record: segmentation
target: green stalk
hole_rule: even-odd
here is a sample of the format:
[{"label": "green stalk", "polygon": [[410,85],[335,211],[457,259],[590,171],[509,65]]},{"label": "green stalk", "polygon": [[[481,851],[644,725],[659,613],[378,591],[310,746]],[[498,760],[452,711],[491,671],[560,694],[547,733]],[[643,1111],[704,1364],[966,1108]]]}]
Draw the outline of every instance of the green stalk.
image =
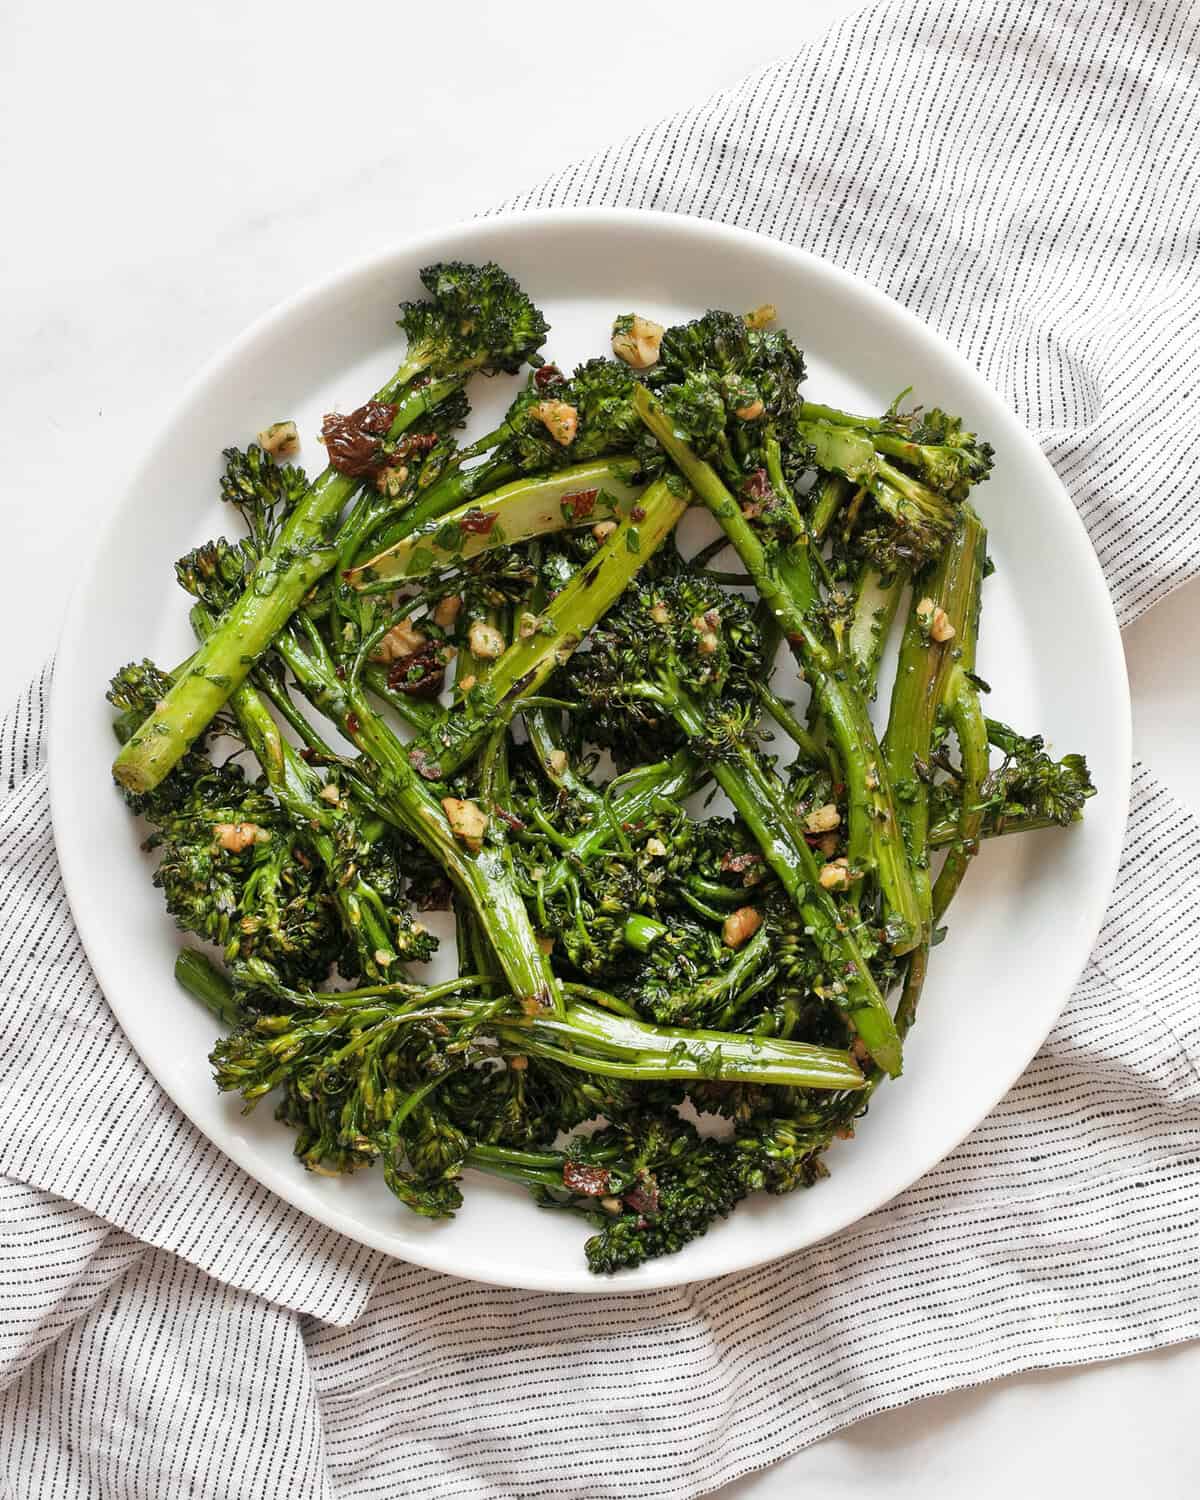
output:
[{"label": "green stalk", "polygon": [[372,762],[372,790],[387,817],[423,844],[439,861],[453,885],[470,907],[495,952],[508,984],[522,1005],[531,1010],[552,1009],[560,1014],[564,1003],[559,985],[540,949],[526,909],[506,867],[502,851],[487,843],[474,855],[455,838],[439,800],[425,787],[410,763],[405,748],[371,706],[360,685],[338,678],[335,666],[314,632],[306,650],[287,632],[276,643],[279,653],[307,695]]},{"label": "green stalk", "polygon": [[[507,484],[466,505],[412,527],[405,537],[344,574],[347,581],[356,588],[388,579],[406,580],[463,563],[485,552],[565,529],[579,528],[628,515],[645,487],[638,480],[641,466],[634,460],[617,458],[588,463]],[[585,505],[572,506],[571,499],[591,492]]]},{"label": "green stalk", "polygon": [[986,530],[971,506],[963,504],[963,519],[965,584],[954,592],[958,613],[949,615],[956,628],[954,661],[943,686],[942,702],[959,744],[961,768],[960,803],[957,834],[932,892],[932,915],[935,922],[941,918],[961,883],[971,859],[977,851],[985,814],[981,802],[981,789],[989,771],[989,733],[974,678],[981,606],[981,586],[986,564]]},{"label": "green stalk", "polygon": [[648,953],[669,930],[663,923],[642,914],[634,913],[626,920],[623,932],[624,943],[642,953]]},{"label": "green stalk", "polygon": [[875,696],[881,658],[908,580],[907,575],[899,571],[887,579],[871,564],[865,563],[860,573],[850,624],[846,634],[846,651],[858,672],[864,696],[872,700]]},{"label": "green stalk", "polygon": [[816,490],[810,512],[810,531],[819,542],[825,538],[831,526],[853,491],[853,486],[839,473],[824,473]]},{"label": "green stalk", "polygon": [[234,987],[225,974],[214,965],[207,955],[191,948],[182,948],[177,955],[174,968],[175,976],[181,986],[205,1005],[222,1025],[232,1028],[238,1025],[242,1018]]},{"label": "green stalk", "polygon": [[[156,787],[210,722],[285,625],[310,589],[334,566],[337,554],[330,542],[339,514],[362,482],[329,467],[311,485],[286,522],[276,543],[258,562],[240,599],[226,612],[219,625],[196,654],[186,675],[173,685],[163,701],[121,749],[112,767],[118,782],[135,793]],[[396,438],[461,384],[457,378],[433,382],[401,397],[388,436]],[[391,403],[400,393],[395,377],[378,392],[375,399]]]},{"label": "green stalk", "polygon": [[[472,449],[458,456],[454,465],[444,472],[399,516],[392,520],[375,536],[363,536],[361,551],[369,541],[374,552],[385,551],[416,529],[488,493],[519,475],[515,465],[500,457],[494,457],[470,469],[458,468],[458,463],[471,455]],[[504,434],[507,430],[502,428],[488,437]]]},{"label": "green stalk", "polygon": [[[985,821],[980,831],[980,836],[989,839],[1065,826],[1058,820],[1052,817],[1022,816],[1006,818],[998,824]],[[957,818],[945,818],[929,826],[929,844],[932,849],[946,848],[959,838],[960,823]]]},{"label": "green stalk", "polygon": [[[228,703],[276,798],[320,863],[335,876],[331,890],[344,928],[358,950],[366,977],[374,978],[401,958],[394,945],[392,921],[379,893],[355,870],[345,879],[344,862],[338,859],[333,831],[341,814],[319,796],[324,779],[304,762],[280,732],[260,693],[247,681],[234,691]],[[191,612],[193,626],[201,642],[217,627],[206,609],[198,603]]]},{"label": "green stalk", "polygon": [[[899,1041],[885,1001],[874,981],[854,932],[858,918],[840,910],[832,895],[820,886],[818,865],[787,803],[783,789],[749,747],[737,740],[711,767],[712,774],[751,830],[768,864],[802,916],[823,959],[834,969],[835,983],[843,988],[837,1000],[876,1062],[894,1077],[900,1073],[902,1061]],[[666,696],[679,725],[689,737],[701,738],[705,729],[703,710],[680,692]]]},{"label": "green stalk", "polygon": [[477,1143],[472,1146],[465,1159],[465,1165],[528,1187],[541,1187],[562,1190],[564,1157],[558,1153],[529,1152]]},{"label": "green stalk", "polygon": [[[894,953],[910,952],[922,935],[921,911],[914,876],[899,829],[892,787],[864,699],[855,689],[847,663],[826,636],[817,612],[821,597],[811,548],[802,536],[790,548],[767,549],[714,469],[695,454],[683,433],[677,431],[660,403],[639,385],[633,399],[640,416],[721,526],[801,663],[837,751],[844,778],[848,815],[848,856],[852,868],[875,874],[886,907],[885,930]],[[787,494],[773,475],[778,492]]]},{"label": "green stalk", "polygon": [[944,702],[947,682],[960,649],[956,638],[940,645],[930,637],[928,618],[920,618],[917,607],[927,599],[944,608],[952,623],[976,619],[984,562],[982,527],[972,523],[965,517],[933,567],[916,579],[901,647],[884,745],[888,766],[901,805],[903,835],[916,873],[924,929],[927,933],[934,915],[930,876],[928,776],[937,715]]},{"label": "green stalk", "polygon": [[828,752],[814,734],[801,724],[785,702],[781,699],[764,683],[756,683],[755,688],[758,696],[767,712],[792,740],[804,758],[815,766],[825,766],[828,762]]},{"label": "green stalk", "polygon": [[812,1045],[719,1031],[654,1026],[587,1005],[571,1005],[563,1017],[496,1018],[495,1033],[526,1054],[546,1057],[572,1068],[604,1076],[646,1081],[711,1079],[830,1090],[861,1089],[864,1076],[847,1052]]},{"label": "green stalk", "polygon": [[466,704],[448,714],[429,731],[414,750],[415,763],[427,779],[446,779],[473,757],[494,728],[497,715],[512,711],[522,698],[537,692],[553,671],[565,663],[589,631],[622,594],[641,566],[657,552],[690,502],[690,493],[676,481],[663,479],[648,487],[640,504],[619,525],[597,552],[550,602],[533,634],[514,643],[496,660],[486,681],[475,686]]}]

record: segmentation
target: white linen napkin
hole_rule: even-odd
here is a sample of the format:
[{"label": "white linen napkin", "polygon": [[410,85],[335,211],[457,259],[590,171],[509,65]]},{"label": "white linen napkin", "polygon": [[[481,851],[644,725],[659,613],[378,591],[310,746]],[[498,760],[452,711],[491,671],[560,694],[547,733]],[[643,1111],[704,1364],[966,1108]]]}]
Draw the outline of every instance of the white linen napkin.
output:
[{"label": "white linen napkin", "polygon": [[[876,1410],[1021,1369],[1113,1357],[1200,1335],[1200,828],[1140,766],[1118,886],[1094,955],[1059,1024],[1019,1085],[960,1149],[889,1206],[824,1244],[755,1271],[666,1292],[571,1298],[477,1287],[368,1252],[293,1211],[234,1167],[166,1100],[124,1038],[91,975],[66,905],[52,845],[43,762],[44,679],[0,726],[0,1492],[20,1500],[264,1496],[682,1497],[702,1493]],[[805,245],[897,296],[969,355],[1033,427],[1081,509],[1125,624],[1200,568],[1194,409],[1200,386],[1200,95],[1194,90],[1200,11],[1194,4],[1049,0],[898,0],[857,15],[801,54],[557,177],[505,207],[608,203],[699,213]]]}]

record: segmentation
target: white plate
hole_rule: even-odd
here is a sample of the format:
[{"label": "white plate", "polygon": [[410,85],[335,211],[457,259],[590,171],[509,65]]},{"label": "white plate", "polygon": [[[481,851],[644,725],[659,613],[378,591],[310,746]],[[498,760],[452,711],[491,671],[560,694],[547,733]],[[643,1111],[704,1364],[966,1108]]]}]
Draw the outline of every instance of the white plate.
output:
[{"label": "white plate", "polygon": [[[306,1212],[368,1245],[445,1272],[513,1286],[599,1293],[673,1285],[754,1265],[822,1239],[882,1205],[946,1155],[1009,1089],[1041,1044],[1085,964],[1115,876],[1127,803],[1130,745],[1129,700],[1118,631],[1102,575],[1076,511],[1031,436],[966,361],[898,305],[841,270],[766,238],[684,217],[598,209],[486,219],[427,236],[341,274],[266,316],[198,377],[124,491],[71,603],[54,680],[50,751],[54,826],[68,896],[94,970],[129,1039],[174,1101],[248,1173]],[[668,323],[718,305],[742,310],[770,299],[807,354],[813,397],[867,411],[881,409],[902,388],[961,413],[995,444],[997,468],[978,496],[998,571],[988,584],[979,670],[993,685],[992,712],[1059,748],[1086,751],[1100,789],[1081,826],[987,845],[952,912],[951,939],[937,950],[901,1082],[882,1089],[856,1139],[830,1152],[831,1179],[787,1199],[754,1199],[686,1251],[613,1279],[591,1278],[583,1263],[584,1226],[571,1216],[538,1212],[518,1189],[471,1175],[464,1208],[452,1223],[429,1224],[394,1202],[376,1172],[340,1182],[306,1174],[291,1155],[292,1133],[274,1122],[269,1104],[248,1118],[214,1090],[206,1059],[215,1031],[208,1013],[177,989],[170,970],[180,939],[151,884],[134,825],[108,778],[114,747],[103,689],[113,669],[144,654],[171,665],[193,649],[171,562],[207,536],[237,526],[215,498],[221,448],[284,416],[298,418],[311,471],[322,467],[315,435],[323,411],[356,406],[399,362],[394,304],[417,292],[417,268],[443,258],[496,259],[515,273],[547,313],[553,330],[545,352],[565,366],[604,349],[613,313],[636,310]],[[504,405],[508,381],[475,392],[481,412]]]}]

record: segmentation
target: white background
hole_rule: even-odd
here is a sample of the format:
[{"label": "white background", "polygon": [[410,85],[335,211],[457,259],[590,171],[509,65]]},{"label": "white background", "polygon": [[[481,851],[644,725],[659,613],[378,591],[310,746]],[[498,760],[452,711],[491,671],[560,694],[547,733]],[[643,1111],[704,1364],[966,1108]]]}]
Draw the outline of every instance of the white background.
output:
[{"label": "white background", "polygon": [[[90,533],[149,434],[197,366],[269,306],[340,265],[416,231],[473,214],[603,145],[734,82],[862,7],[857,0],[759,0],[753,7],[712,0],[658,6],[616,0],[593,6],[330,4],[301,0],[212,0],[206,4],[6,0],[0,37],[0,428],[4,457],[0,583],[0,704],[45,660]],[[923,1500],[1076,1494],[1174,1497],[1197,1492],[1200,1470],[1192,1426],[1200,1376],[1200,1345],[1108,1365],[1015,1378],[871,1419],[723,1493],[772,1500],[809,1485],[825,1496],[921,1496]],[[1200,584],[1192,584],[1126,631],[1137,752],[1199,813],[1192,766],[1200,739]]]}]

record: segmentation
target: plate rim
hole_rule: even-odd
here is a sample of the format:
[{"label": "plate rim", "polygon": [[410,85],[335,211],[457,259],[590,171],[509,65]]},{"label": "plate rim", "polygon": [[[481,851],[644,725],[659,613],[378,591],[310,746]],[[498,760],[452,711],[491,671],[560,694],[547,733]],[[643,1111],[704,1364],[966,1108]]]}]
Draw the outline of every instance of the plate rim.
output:
[{"label": "plate rim", "polygon": [[[1072,992],[1094,946],[1114,888],[1124,842],[1132,777],[1132,709],[1126,664],[1114,604],[1097,555],[1074,502],[1031,431],[1007,401],[954,345],[901,303],[859,276],[803,248],[739,226],[659,210],[590,206],[488,214],[436,226],[349,261],[270,307],[206,360],[169,406],[155,438],[119,476],[107,496],[86,560],[72,584],[59,631],[49,703],[47,761],[52,829],[67,901],[91,969],[121,1029],[156,1082],[193,1125],[249,1177],[299,1211],[372,1250],[445,1274],[500,1287],[585,1295],[620,1295],[679,1286],[749,1270],[820,1244],[882,1208],[948,1156],[986,1118],[1027,1069]],[[888,318],[901,320],[909,334],[955,364],[976,399],[998,405],[1019,428],[1027,448],[1081,544],[1089,590],[1104,622],[1103,639],[1093,643],[1115,688],[1119,721],[1109,726],[1120,781],[1105,787],[1111,825],[1102,875],[1076,929],[1078,960],[1042,1030],[1002,1089],[987,1099],[962,1132],[898,1185],[862,1204],[855,1216],[789,1247],[741,1256],[721,1272],[687,1272],[687,1257],[666,1257],[640,1269],[637,1278],[591,1276],[581,1264],[578,1271],[492,1275],[469,1254],[456,1254],[448,1240],[406,1248],[403,1255],[359,1221],[348,1225],[331,1194],[327,1212],[316,1212],[289,1192],[291,1175],[264,1165],[241,1140],[220,1139],[195,1117],[182,1094],[161,1079],[138,1043],[136,1013],[130,1021],[108,997],[103,956],[98,960],[88,934],[87,903],[78,899],[90,873],[83,849],[67,835],[70,749],[68,704],[81,687],[85,698],[96,684],[73,682],[72,653],[63,646],[78,634],[95,555],[119,524],[129,496],[145,482],[164,438],[180,424],[193,402],[255,342],[333,292],[371,278],[398,257],[444,256],[455,239],[498,230],[531,233],[579,222],[630,229],[661,227],[705,241],[719,240],[771,250],[804,266],[812,276],[828,277]]]}]

